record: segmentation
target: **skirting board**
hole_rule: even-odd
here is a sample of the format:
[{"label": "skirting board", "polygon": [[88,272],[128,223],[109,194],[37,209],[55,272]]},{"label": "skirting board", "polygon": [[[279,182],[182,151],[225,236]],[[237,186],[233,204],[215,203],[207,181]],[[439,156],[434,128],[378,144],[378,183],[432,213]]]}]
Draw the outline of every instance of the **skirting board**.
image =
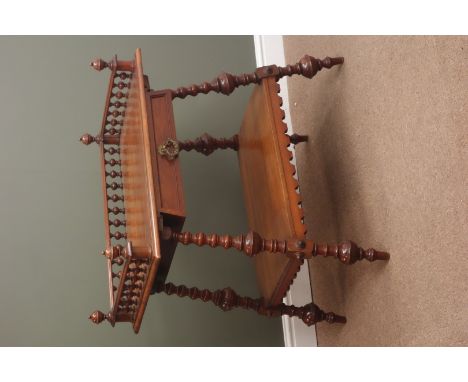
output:
[{"label": "skirting board", "polygon": [[[282,36],[270,36],[256,35],[254,38],[256,61],[257,67],[274,64],[280,66],[285,66],[283,40]],[[282,316],[283,329],[285,346],[317,346],[315,326],[307,327],[301,320],[287,316]],[[283,301],[286,304],[300,306],[304,305],[312,301],[310,278],[307,262],[302,267],[289,291]],[[288,98],[287,79],[283,78],[279,80],[281,90],[280,95],[283,100],[283,109],[285,113],[285,121],[288,127],[288,134],[293,134]],[[295,153],[293,148],[293,162],[295,165]]]}]

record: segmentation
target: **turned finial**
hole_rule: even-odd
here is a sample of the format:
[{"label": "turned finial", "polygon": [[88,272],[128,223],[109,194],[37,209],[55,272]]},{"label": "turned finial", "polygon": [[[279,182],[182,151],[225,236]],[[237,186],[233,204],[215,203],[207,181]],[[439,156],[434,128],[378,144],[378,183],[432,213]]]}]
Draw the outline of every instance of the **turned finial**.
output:
[{"label": "turned finial", "polygon": [[101,140],[101,137],[99,136],[94,137],[91,135],[87,133],[83,135],[82,135],[80,139],[80,140],[84,145],[88,145],[94,142],[98,144],[100,144]]},{"label": "turned finial", "polygon": [[91,67],[96,70],[99,71],[104,70],[102,69],[107,68],[109,67],[109,63],[106,62],[100,58],[95,58],[90,64]]},{"label": "turned finial", "polygon": [[111,260],[117,259],[121,257],[121,256],[126,257],[128,256],[128,252],[126,248],[125,248],[120,245],[115,245],[117,246],[111,246],[101,252],[101,256],[102,255]]},{"label": "turned finial", "polygon": [[96,324],[100,324],[103,320],[108,319],[108,316],[102,312],[98,310],[95,310],[89,317],[89,318],[92,322]]}]

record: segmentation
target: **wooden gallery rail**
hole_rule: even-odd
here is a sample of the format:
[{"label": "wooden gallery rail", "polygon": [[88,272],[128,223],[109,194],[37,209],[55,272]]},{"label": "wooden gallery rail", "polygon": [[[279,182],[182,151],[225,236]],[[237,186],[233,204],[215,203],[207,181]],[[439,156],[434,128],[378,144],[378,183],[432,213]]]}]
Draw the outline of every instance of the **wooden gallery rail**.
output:
[{"label": "wooden gallery rail", "polygon": [[[286,305],[281,302],[304,260],[317,256],[331,256],[345,264],[352,264],[360,260],[389,260],[389,254],[372,249],[364,250],[350,241],[339,244],[320,244],[305,238],[306,230],[300,196],[289,145],[307,141],[307,136],[287,135],[277,80],[284,76],[301,75],[311,79],[318,71],[344,63],[342,58],[326,58],[322,60],[306,55],[297,64],[280,67],[273,65],[259,68],[253,73],[236,76],[224,72],[212,81],[171,90],[150,90],[148,78],[143,73],[141,51],[137,49],[133,60],[123,61],[114,57],[109,63],[97,58],[90,65],[99,72],[106,67],[111,72],[101,129],[97,136],[83,135],[80,141],[86,145],[96,143],[100,148],[106,248],[102,253],[107,259],[110,305],[109,313],[95,311],[89,318],[96,323],[106,320],[113,324],[123,321],[131,322],[135,333],[139,331],[150,293],[164,293],[211,302],[225,311],[238,307],[249,309],[266,316],[288,315],[302,319],[305,324],[311,325],[321,321],[345,323],[347,318],[330,312],[326,313],[313,303],[300,307]],[[179,152],[193,150],[208,155],[217,149],[237,150],[249,226],[248,234],[236,236],[182,232],[185,216],[185,205],[179,161]],[[234,248],[253,258],[261,297],[255,299],[240,296],[230,288],[213,291],[167,283],[166,278],[178,243],[189,245]],[[255,84],[239,133],[228,139],[216,139],[206,134],[193,141],[177,141],[172,104],[174,99],[214,92],[229,95],[238,87]]]}]

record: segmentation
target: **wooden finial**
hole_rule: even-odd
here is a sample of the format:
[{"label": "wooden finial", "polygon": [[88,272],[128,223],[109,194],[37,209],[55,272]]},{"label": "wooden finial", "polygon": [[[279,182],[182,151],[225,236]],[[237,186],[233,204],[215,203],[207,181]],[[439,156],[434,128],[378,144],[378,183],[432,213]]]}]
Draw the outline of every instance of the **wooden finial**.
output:
[{"label": "wooden finial", "polygon": [[95,58],[90,64],[91,67],[96,70],[99,71],[104,70],[102,69],[107,68],[111,65],[100,58]]},{"label": "wooden finial", "polygon": [[96,324],[100,324],[102,321],[108,318],[107,315],[102,312],[98,310],[95,310],[89,317],[89,318],[92,322]]},{"label": "wooden finial", "polygon": [[[105,250],[101,252],[101,254],[111,260],[120,259],[123,255],[123,257],[127,257],[127,249],[120,245],[114,245],[116,246],[111,246],[109,247]],[[122,222],[116,219],[119,223],[119,225],[125,225]],[[111,224],[115,224],[114,222]],[[118,234],[122,235],[121,233]]]},{"label": "wooden finial", "polygon": [[80,139],[80,140],[84,145],[88,145],[94,142],[98,144],[100,144],[102,139],[100,136],[93,137],[93,136],[87,133],[83,135],[82,135]]}]

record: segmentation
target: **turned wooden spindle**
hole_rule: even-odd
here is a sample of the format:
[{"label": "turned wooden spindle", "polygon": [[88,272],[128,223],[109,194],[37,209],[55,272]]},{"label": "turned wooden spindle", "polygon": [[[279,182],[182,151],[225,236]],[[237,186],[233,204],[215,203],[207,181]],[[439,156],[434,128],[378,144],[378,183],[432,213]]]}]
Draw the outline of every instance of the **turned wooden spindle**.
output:
[{"label": "turned wooden spindle", "polygon": [[270,239],[264,239],[257,233],[251,230],[245,235],[239,235],[235,236],[199,233],[181,232],[174,232],[168,227],[164,227],[162,234],[163,240],[175,240],[184,245],[193,244],[200,246],[207,245],[214,247],[234,248],[240,251],[251,257],[263,251],[284,254],[293,257],[309,259],[316,256],[329,256],[334,257],[344,264],[353,264],[358,261],[365,259],[369,261],[382,260],[389,260],[390,256],[387,252],[376,251],[372,248],[365,250],[358,246],[350,240],[340,244],[318,244],[311,240],[299,239],[282,240]]},{"label": "turned wooden spindle", "polygon": [[235,291],[230,288],[225,288],[221,290],[211,291],[207,289],[201,290],[195,287],[189,288],[184,285],[177,286],[172,283],[156,285],[156,293],[164,293],[168,295],[175,294],[180,297],[189,297],[192,299],[199,299],[205,302],[211,301],[216,306],[224,311],[228,311],[234,308],[240,307],[246,309],[256,311],[258,314],[270,317],[277,317],[283,315],[287,315],[293,317],[297,317],[309,326],[322,321],[326,321],[330,323],[345,323],[347,318],[331,313],[326,313],[320,309],[317,305],[311,303],[301,307],[297,307],[293,305],[286,305],[282,303],[276,306],[268,307],[264,306],[263,299],[259,298],[255,299],[248,297],[241,297]]},{"label": "turned wooden spindle", "polygon": [[118,219],[113,219],[115,220],[109,220],[109,225],[111,226],[118,227],[122,226],[126,226],[126,221],[124,220],[122,221]]},{"label": "turned wooden spindle", "polygon": [[115,97],[120,100],[121,99],[127,97],[127,93],[123,93],[122,91],[117,91],[119,92],[113,93],[112,92],[111,97]]},{"label": "turned wooden spindle", "polygon": [[287,254],[287,240],[273,240],[264,239],[257,233],[253,231],[249,231],[246,235],[240,235],[234,236],[213,234],[182,232],[183,233],[173,232],[169,227],[164,227],[163,231],[162,238],[168,240],[175,240],[184,245],[193,244],[200,246],[207,245],[213,247],[234,248],[245,253],[247,256],[254,256],[258,253],[264,251]]},{"label": "turned wooden spindle", "polygon": [[229,138],[219,138],[217,139],[206,133],[199,137],[194,140],[196,141],[187,140],[178,142],[179,146],[179,150],[189,151],[194,150],[201,153],[205,155],[210,155],[214,151],[218,149],[231,149],[237,151],[239,146],[238,138],[237,134]]},{"label": "turned wooden spindle", "polygon": [[121,184],[115,183],[117,182],[113,182],[110,184],[106,183],[106,187],[112,189],[112,190],[123,189],[123,185]]},{"label": "turned wooden spindle", "polygon": [[115,240],[125,239],[127,238],[127,234],[119,231],[115,231],[117,232],[110,233],[110,237],[117,239]]},{"label": "turned wooden spindle", "polygon": [[123,265],[124,261],[125,260],[121,257],[120,257],[113,259],[111,262],[112,264],[116,264],[120,266]]},{"label": "turned wooden spindle", "polygon": [[271,65],[258,68],[254,72],[249,74],[233,75],[229,73],[222,73],[210,82],[204,82],[198,85],[192,85],[188,87],[180,87],[175,90],[171,90],[172,98],[184,98],[188,96],[195,96],[201,93],[206,94],[210,92],[221,93],[225,95],[231,94],[237,87],[252,84],[259,84],[263,78],[274,77],[277,81],[284,76],[298,75],[302,75],[308,78],[312,78],[316,73],[324,68],[329,68],[344,63],[344,57],[339,57],[333,58],[327,57],[323,60],[317,59],[306,54],[299,62],[293,65],[288,65],[284,67],[279,67],[275,65]]},{"label": "turned wooden spindle", "polygon": [[[113,147],[109,147],[111,148],[104,148],[104,152],[110,154],[110,155],[119,154],[120,152],[120,150]],[[106,174],[107,176],[107,173]]]},{"label": "turned wooden spindle", "polygon": [[108,111],[107,116],[112,116],[116,118],[120,116],[124,117],[125,115],[125,111],[122,111],[115,110],[111,111]]},{"label": "turned wooden spindle", "polygon": [[120,131],[113,127],[109,129],[106,129],[105,128],[104,133],[109,135],[114,136],[120,132]]},{"label": "turned wooden spindle", "polygon": [[107,124],[109,124],[114,127],[117,126],[123,126],[123,120],[120,120],[112,119],[110,120],[106,120]]},{"label": "turned wooden spindle", "polygon": [[105,160],[105,164],[107,164],[111,166],[121,165],[119,164],[121,164],[120,160],[110,159],[112,160]]},{"label": "turned wooden spindle", "polygon": [[172,98],[184,98],[189,95],[191,96],[195,96],[200,93],[206,94],[210,92],[223,93],[221,94],[227,95],[231,94],[236,87],[248,85],[252,83],[259,83],[261,80],[256,73],[237,75],[233,75],[229,73],[222,73],[210,82],[204,82],[199,85],[194,84],[188,87],[180,87],[175,90],[171,90]]},{"label": "turned wooden spindle", "polygon": [[112,213],[115,215],[121,214],[119,213],[125,214],[125,210],[124,208],[114,207],[112,208],[108,208],[108,213]]},{"label": "turned wooden spindle", "polygon": [[119,79],[124,80],[128,78],[131,78],[131,75],[124,72],[120,72],[122,73],[116,73],[115,78],[121,78]]},{"label": "turned wooden spindle", "polygon": [[107,199],[110,200],[114,201],[112,202],[124,201],[124,197],[123,195],[119,195],[113,194],[115,195],[107,195]]},{"label": "turned wooden spindle", "polygon": [[111,178],[122,177],[122,173],[120,172],[118,172],[113,170],[110,172],[105,172],[106,176],[110,176]]},{"label": "turned wooden spindle", "polygon": [[114,102],[110,102],[109,105],[110,107],[114,106],[116,108],[126,107],[127,106],[126,102],[116,101]]}]

